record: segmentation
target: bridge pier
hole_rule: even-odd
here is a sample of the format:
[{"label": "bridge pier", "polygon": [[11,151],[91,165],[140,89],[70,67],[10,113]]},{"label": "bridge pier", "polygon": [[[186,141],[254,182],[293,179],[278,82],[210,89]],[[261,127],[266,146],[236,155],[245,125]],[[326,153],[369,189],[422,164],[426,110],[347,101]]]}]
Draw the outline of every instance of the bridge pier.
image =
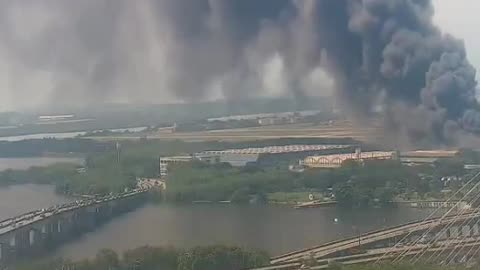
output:
[{"label": "bridge pier", "polygon": [[0,269],[3,269],[3,266],[7,264],[6,263],[8,260],[8,255],[9,251],[8,244],[2,243],[0,243]]},{"label": "bridge pier", "polygon": [[34,246],[38,241],[39,240],[35,238],[38,238],[37,234],[34,232],[37,232],[33,229],[32,228],[29,232],[29,242],[30,246]]},{"label": "bridge pier", "polygon": [[9,242],[10,246],[11,247],[15,247],[16,245],[16,236],[14,235],[13,234],[10,238]]},{"label": "bridge pier", "polygon": [[88,208],[83,208],[74,212],[71,217],[72,231],[73,235],[83,232],[87,231],[91,231],[95,226],[94,217],[93,215]]}]

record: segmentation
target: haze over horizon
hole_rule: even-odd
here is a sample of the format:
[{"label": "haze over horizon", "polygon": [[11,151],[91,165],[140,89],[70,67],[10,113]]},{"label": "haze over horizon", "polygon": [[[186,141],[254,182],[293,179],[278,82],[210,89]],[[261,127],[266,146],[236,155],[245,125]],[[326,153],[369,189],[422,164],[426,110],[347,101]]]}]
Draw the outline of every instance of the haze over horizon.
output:
[{"label": "haze over horizon", "polygon": [[254,0],[147,0],[142,1],[114,0],[87,0],[66,3],[60,0],[1,0],[0,5],[0,72],[1,110],[88,105],[115,102],[136,104],[186,102],[223,99],[230,100],[260,97],[290,96],[298,100],[313,95],[318,96],[333,95],[339,105],[353,118],[368,121],[375,110],[384,115],[386,131],[408,141],[429,141],[435,143],[469,141],[480,131],[480,106],[477,99],[476,67],[480,66],[473,30],[475,14],[471,13],[473,0],[452,1],[428,0],[304,0],[266,0],[261,2]]},{"label": "haze over horizon", "polygon": [[[5,39],[0,39],[0,103],[0,111],[35,109],[52,106],[57,103],[76,104],[83,102],[93,103],[98,102],[97,97],[91,99],[81,94],[90,91],[86,89],[78,89],[79,93],[77,96],[70,96],[72,91],[63,90],[70,95],[62,96],[55,89],[51,72],[41,66],[29,70],[27,66],[22,66],[17,63],[13,64],[10,52],[5,47]],[[55,3],[48,5],[39,1],[22,0],[18,1],[2,0],[0,5],[7,7],[1,14],[9,14],[0,23],[4,32],[7,27],[15,37],[24,41],[42,39],[43,31],[48,26],[60,24],[70,18],[62,16],[58,12],[62,10],[55,7]],[[480,47],[480,40],[476,38],[474,25],[477,19],[474,13],[477,9],[471,7],[480,4],[472,0],[460,0],[455,2],[440,0],[434,0],[435,10],[435,23],[444,31],[464,40],[470,60],[476,68],[480,68],[480,50],[476,49]],[[100,102],[155,104],[175,103],[189,101],[175,95],[158,85],[154,85],[159,81],[151,82],[146,81],[139,85],[137,80],[127,87],[121,87],[111,95],[102,96]],[[288,95],[288,91],[280,85],[282,64],[280,59],[274,58],[263,66],[265,70],[263,88],[269,88],[258,92],[265,96]],[[309,94],[317,94],[315,88],[319,85],[328,90],[324,91],[328,93],[332,82],[328,75],[318,70],[307,79],[310,89]],[[206,100],[224,99],[222,93],[217,88],[215,93],[202,99]],[[65,42],[69,37],[57,37],[50,37],[56,42]],[[152,25],[147,17],[141,24],[147,28]],[[152,29],[143,29],[140,35],[147,36]],[[139,4],[137,12],[144,13],[146,7]],[[143,58],[139,63],[145,65],[150,64]],[[56,52],[52,50],[50,58],[55,59]],[[74,87],[65,82],[65,88]],[[136,79],[147,79],[150,77],[144,76]],[[18,72],[22,72],[25,76],[18,76]],[[124,17],[127,22],[132,18]],[[79,66],[78,72],[83,72]],[[27,94],[28,98],[21,96]],[[67,42],[75,42],[73,39]]]}]

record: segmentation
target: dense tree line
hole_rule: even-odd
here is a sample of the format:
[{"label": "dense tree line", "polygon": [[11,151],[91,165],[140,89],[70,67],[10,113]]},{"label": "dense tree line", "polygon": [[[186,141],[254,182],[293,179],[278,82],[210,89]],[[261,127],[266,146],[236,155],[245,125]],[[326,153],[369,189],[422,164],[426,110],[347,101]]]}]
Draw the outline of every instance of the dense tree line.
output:
[{"label": "dense tree line", "polygon": [[4,171],[0,171],[0,185],[6,185],[30,183],[43,184],[52,184],[56,186],[57,192],[65,194],[106,194],[112,192],[121,192],[126,188],[132,188],[136,186],[136,177],[154,177],[158,175],[158,158],[141,157],[133,156],[126,156],[119,159],[115,153],[111,152],[100,155],[89,155],[86,159],[85,166],[81,166],[73,164],[61,163],[51,165],[44,167],[34,167],[24,170],[16,170],[8,169]]},{"label": "dense tree line", "polygon": [[32,167],[26,170],[12,170],[10,169],[0,172],[0,185],[7,185],[31,183],[40,184],[50,184],[55,185],[57,193],[68,194],[107,194],[111,192],[121,192],[126,188],[133,188],[136,184],[134,175],[115,167],[92,168],[82,172],[76,165],[60,163],[44,167]]},{"label": "dense tree line", "polygon": [[251,251],[236,247],[217,246],[197,247],[189,249],[181,249],[145,246],[124,252],[123,257],[111,250],[102,250],[98,252],[95,258],[89,260],[75,261],[60,259],[51,260],[33,263],[28,263],[16,266],[14,270],[133,270],[156,270],[160,269],[165,270],[210,270],[245,269],[267,265],[269,262],[269,257],[265,252],[257,251]]},{"label": "dense tree line", "polygon": [[[421,197],[438,195],[443,187],[443,183],[439,179],[441,175],[464,175],[463,167],[459,167],[456,161],[445,160],[439,163],[436,168],[429,166],[412,167],[403,165],[397,160],[373,160],[362,163],[352,162],[345,162],[339,169],[326,169],[308,170],[303,173],[290,172],[285,167],[275,168],[266,168],[251,166],[240,168],[234,168],[226,164],[208,165],[200,163],[180,164],[171,168],[168,181],[167,198],[172,201],[181,201],[185,202],[198,201],[218,201],[229,200],[233,202],[245,203],[254,200],[258,202],[264,202],[268,193],[303,191],[312,192],[316,191],[325,192],[331,191],[340,205],[348,207],[356,207],[388,204],[398,195],[408,196],[414,194]],[[439,171],[440,175],[434,175]]]}]

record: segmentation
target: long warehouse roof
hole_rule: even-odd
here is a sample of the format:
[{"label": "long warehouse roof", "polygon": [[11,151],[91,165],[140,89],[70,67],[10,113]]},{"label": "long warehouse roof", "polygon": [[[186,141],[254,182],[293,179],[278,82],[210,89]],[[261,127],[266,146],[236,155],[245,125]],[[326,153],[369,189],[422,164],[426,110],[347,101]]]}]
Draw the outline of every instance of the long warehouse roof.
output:
[{"label": "long warehouse roof", "polygon": [[269,154],[292,153],[297,152],[316,151],[334,149],[341,149],[346,148],[351,146],[349,145],[287,145],[283,146],[272,146],[257,148],[232,149],[221,150],[215,151],[206,151],[201,153],[204,154],[221,155],[226,154]]}]

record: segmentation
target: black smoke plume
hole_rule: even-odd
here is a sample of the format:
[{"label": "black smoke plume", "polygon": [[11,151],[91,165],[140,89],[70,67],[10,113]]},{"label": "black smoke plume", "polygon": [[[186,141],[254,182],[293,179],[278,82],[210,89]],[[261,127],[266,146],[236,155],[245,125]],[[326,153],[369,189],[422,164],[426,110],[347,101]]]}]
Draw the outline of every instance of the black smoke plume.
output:
[{"label": "black smoke plume", "polygon": [[[81,101],[90,102],[120,98],[132,101],[151,101],[160,102],[169,96],[179,100],[193,101],[217,95],[230,99],[248,96],[256,96],[271,91],[290,92],[299,97],[316,92],[324,92],[330,86],[344,109],[364,124],[379,107],[385,120],[386,135],[393,137],[393,141],[414,145],[425,144],[449,144],[476,141],[476,133],[480,132],[479,106],[475,96],[476,83],[475,70],[467,60],[463,42],[443,33],[431,22],[434,12],[431,0],[144,0],[140,1],[120,0],[89,0],[75,1],[53,0],[0,0],[0,59],[8,76],[8,87],[15,103],[27,96],[49,95],[49,100],[64,103]],[[324,71],[333,79],[333,87],[326,80]]]}]

